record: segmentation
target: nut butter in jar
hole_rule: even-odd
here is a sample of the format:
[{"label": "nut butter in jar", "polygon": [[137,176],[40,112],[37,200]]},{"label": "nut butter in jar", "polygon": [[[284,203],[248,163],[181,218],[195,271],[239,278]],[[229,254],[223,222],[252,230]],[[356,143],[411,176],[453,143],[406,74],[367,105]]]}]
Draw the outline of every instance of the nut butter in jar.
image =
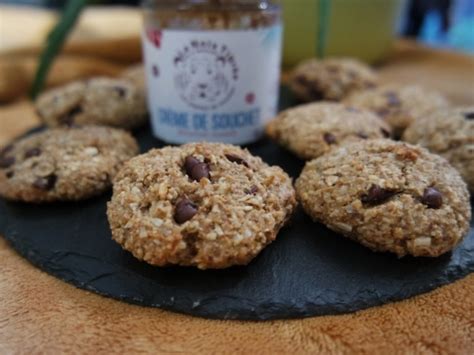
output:
[{"label": "nut butter in jar", "polygon": [[260,0],[156,0],[143,2],[145,25],[143,36],[143,46],[148,88],[148,100],[154,135],[169,143],[183,143],[195,141],[211,141],[238,144],[246,144],[258,140],[262,135],[265,123],[275,115],[277,109],[280,69],[282,29],[280,7],[272,1]]}]

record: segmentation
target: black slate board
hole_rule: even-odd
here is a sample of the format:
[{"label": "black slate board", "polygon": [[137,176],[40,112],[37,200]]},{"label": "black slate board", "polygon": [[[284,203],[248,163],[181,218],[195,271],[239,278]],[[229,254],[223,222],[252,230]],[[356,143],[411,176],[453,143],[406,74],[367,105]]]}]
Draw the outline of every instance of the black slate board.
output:
[{"label": "black slate board", "polygon": [[[474,221],[471,221],[471,233],[454,252],[435,259],[409,257],[398,259],[390,254],[375,253],[314,223],[299,209],[289,226],[282,230],[276,241],[267,248],[248,266],[215,271],[201,271],[196,269],[175,267],[163,268],[153,267],[134,258],[111,239],[106,216],[106,203],[110,198],[110,193],[98,198],[80,203],[62,203],[40,206],[0,201],[0,232],[20,254],[48,273],[84,289],[127,302],[161,308],[207,318],[261,320],[305,317],[319,315],[347,313],[393,301],[405,299],[459,279],[474,271]],[[270,164],[280,165],[292,176],[297,177],[304,164],[288,152],[265,140],[247,147]],[[151,137],[147,128],[135,133],[143,151],[163,144]]]}]

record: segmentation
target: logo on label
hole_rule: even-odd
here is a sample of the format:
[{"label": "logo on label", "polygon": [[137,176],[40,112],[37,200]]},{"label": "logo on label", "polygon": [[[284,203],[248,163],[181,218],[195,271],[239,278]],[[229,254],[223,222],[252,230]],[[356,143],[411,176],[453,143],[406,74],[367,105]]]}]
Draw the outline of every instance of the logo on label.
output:
[{"label": "logo on label", "polygon": [[202,41],[194,40],[178,52],[174,59],[174,64],[175,74],[174,78],[175,86],[182,100],[195,109],[205,110],[217,108],[228,102],[235,92],[235,84],[239,77],[239,69],[234,56],[226,45],[220,45],[212,41]]}]

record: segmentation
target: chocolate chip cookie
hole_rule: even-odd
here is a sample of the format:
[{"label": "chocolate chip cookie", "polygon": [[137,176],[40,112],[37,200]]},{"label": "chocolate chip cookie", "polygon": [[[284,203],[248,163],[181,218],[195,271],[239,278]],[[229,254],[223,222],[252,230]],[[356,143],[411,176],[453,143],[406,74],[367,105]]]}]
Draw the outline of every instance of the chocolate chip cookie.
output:
[{"label": "chocolate chip cookie", "polygon": [[137,64],[130,67],[123,72],[121,76],[122,78],[130,81],[131,82],[144,93],[146,92],[146,85],[145,70],[143,64]]},{"label": "chocolate chip cookie", "polygon": [[36,108],[39,115],[46,124],[51,127],[92,124],[97,125],[103,125],[130,129],[145,124],[147,115],[145,92],[129,79],[96,78],[85,81],[73,82],[62,87],[51,90],[41,95],[36,102]]},{"label": "chocolate chip cookie", "polygon": [[391,125],[395,138],[400,138],[406,128],[415,120],[421,117],[428,115],[434,111],[448,106],[447,100],[440,94],[436,92],[428,90],[418,86],[408,86],[386,85],[373,89],[355,93],[349,96],[344,102],[345,104],[357,107],[368,109],[373,111]]},{"label": "chocolate chip cookie", "polygon": [[308,163],[296,183],[297,195],[304,209],[313,219],[375,251],[391,252],[401,256],[407,255],[436,257],[453,249],[468,232],[471,215],[471,209],[467,187],[458,172],[442,157],[429,153],[426,149],[404,143],[381,139],[358,142],[342,147]]},{"label": "chocolate chip cookie", "polygon": [[197,267],[201,269],[224,268],[234,265],[244,265],[250,262],[265,246],[273,241],[294,210],[296,203],[292,181],[281,168],[268,166],[259,158],[236,146],[213,143],[198,143],[153,150],[129,161],[115,179],[113,196],[108,205],[108,217],[113,239],[136,257],[153,265],[162,266],[172,264]]},{"label": "chocolate chip cookie", "polygon": [[362,90],[376,86],[377,82],[377,76],[371,68],[364,64],[356,60],[347,58],[331,58],[323,60],[311,59],[306,61],[297,66],[290,76],[289,83],[290,88],[299,99],[306,102],[325,100],[330,100],[339,101],[346,97],[350,92]]},{"label": "chocolate chip cookie", "polygon": [[58,128],[35,133],[14,142],[0,151],[0,195],[6,199],[37,203],[55,201],[79,200],[88,198],[103,192],[111,186],[111,181],[124,162],[138,153],[138,147],[133,137],[124,131],[112,128],[95,126],[85,126],[81,128]]},{"label": "chocolate chip cookie", "polygon": [[414,144],[418,144],[428,149],[432,152],[440,155],[446,158],[459,172],[468,185],[470,191],[474,193],[474,107],[464,107],[441,110],[430,115],[416,120],[413,124],[408,127],[403,136],[403,140]]},{"label": "chocolate chip cookie", "polygon": [[390,137],[391,127],[371,112],[363,109],[357,109],[337,103],[321,102],[303,105],[283,111],[272,121],[267,125],[266,132],[271,138],[303,159],[310,159],[319,157],[335,147],[355,141],[378,138]]}]

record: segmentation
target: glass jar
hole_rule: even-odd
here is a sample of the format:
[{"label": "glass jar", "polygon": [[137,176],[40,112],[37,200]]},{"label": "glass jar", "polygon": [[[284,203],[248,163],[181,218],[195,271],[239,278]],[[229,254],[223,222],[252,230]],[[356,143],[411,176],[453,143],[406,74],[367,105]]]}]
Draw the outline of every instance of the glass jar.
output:
[{"label": "glass jar", "polygon": [[154,136],[170,143],[183,143],[195,141],[212,141],[239,144],[246,144],[258,140],[263,133],[265,123],[276,114],[278,99],[282,32],[280,7],[271,1],[257,0],[157,0],[143,2],[144,18],[143,49],[148,88],[148,100]]}]

